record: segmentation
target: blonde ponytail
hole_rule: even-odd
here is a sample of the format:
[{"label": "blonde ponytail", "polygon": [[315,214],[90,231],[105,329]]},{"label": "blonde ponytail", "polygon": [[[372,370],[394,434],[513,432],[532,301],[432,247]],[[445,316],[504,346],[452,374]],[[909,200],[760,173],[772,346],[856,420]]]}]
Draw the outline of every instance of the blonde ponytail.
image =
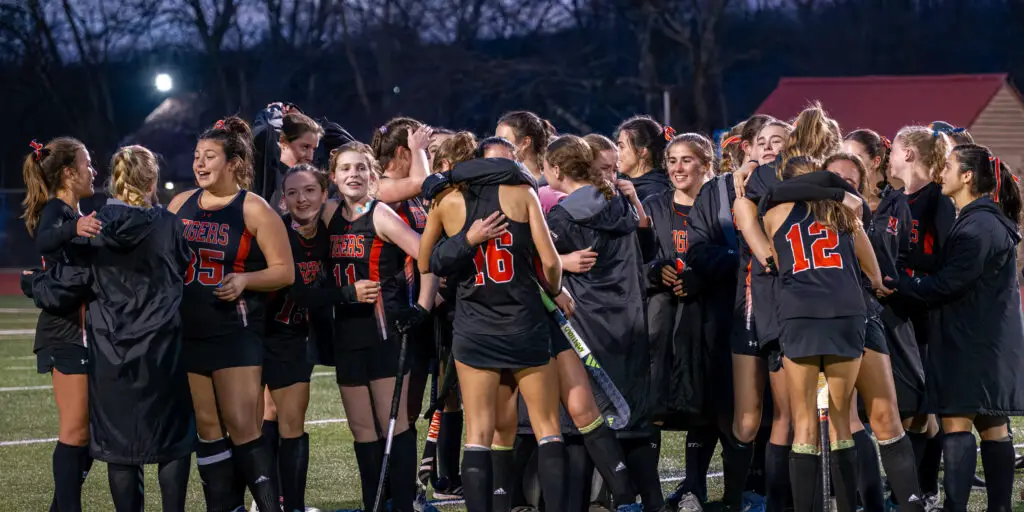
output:
[{"label": "blonde ponytail", "polygon": [[113,157],[111,163],[111,177],[108,191],[110,195],[130,205],[140,207],[150,205],[149,195],[159,177],[159,172],[156,158],[151,151],[142,146],[134,145],[121,148]]}]

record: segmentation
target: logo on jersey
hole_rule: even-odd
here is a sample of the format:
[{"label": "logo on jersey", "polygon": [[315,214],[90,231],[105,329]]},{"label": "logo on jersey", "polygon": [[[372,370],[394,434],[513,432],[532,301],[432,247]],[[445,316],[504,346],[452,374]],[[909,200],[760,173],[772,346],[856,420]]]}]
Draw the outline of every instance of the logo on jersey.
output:
[{"label": "logo on jersey", "polygon": [[894,235],[898,235],[898,218],[891,216],[888,218],[887,229],[887,233]]},{"label": "logo on jersey", "polygon": [[415,229],[419,230],[423,230],[425,228],[427,220],[427,216],[421,207],[415,206],[410,206],[409,210],[412,215]]},{"label": "logo on jersey", "polygon": [[684,254],[687,252],[688,244],[687,234],[687,230],[673,230],[672,234],[674,242],[675,250],[677,254]]},{"label": "logo on jersey", "polygon": [[184,226],[184,237],[188,242],[203,243],[222,246],[227,246],[229,243],[229,225],[205,221],[197,221],[190,219],[182,219]]},{"label": "logo on jersey", "polygon": [[318,261],[309,261],[307,262],[296,262],[299,272],[302,277],[304,284],[309,284],[316,280],[319,275],[322,271],[322,262]]},{"label": "logo on jersey", "polygon": [[331,257],[335,259],[342,258],[361,258],[365,255],[364,244],[365,235],[356,235],[347,234],[343,235],[331,235]]}]

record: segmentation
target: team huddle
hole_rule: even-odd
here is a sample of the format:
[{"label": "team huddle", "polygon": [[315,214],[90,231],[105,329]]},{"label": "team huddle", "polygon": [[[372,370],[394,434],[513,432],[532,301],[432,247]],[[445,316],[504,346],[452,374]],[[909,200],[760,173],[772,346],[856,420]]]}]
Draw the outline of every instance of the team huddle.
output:
[{"label": "team huddle", "polygon": [[[311,439],[305,430],[313,366],[333,366],[361,481],[363,511],[435,511],[428,499],[463,499],[469,511],[585,511],[595,502],[608,510],[700,512],[708,500],[709,467],[718,443],[722,446],[724,509],[811,512],[834,500],[838,511],[966,510],[973,485],[985,485],[989,510],[1011,510],[1015,458],[1008,418],[1024,412],[1024,320],[1018,283],[1021,200],[1016,174],[964,130],[944,123],[904,127],[890,139],[864,128],[846,133],[815,103],[790,122],[756,114],[715,142],[701,133],[678,133],[645,115],[627,119],[612,136],[561,134],[531,111],[505,113],[486,139],[398,117],[377,129],[367,145],[327,120],[314,120],[293,105],[274,103],[258,115],[253,128],[237,117],[225,118],[198,136],[192,167],[198,188],[180,193],[164,207],[157,205],[158,159],[143,146],[124,146],[112,156],[106,205],[84,216],[78,202],[93,195],[95,174],[85,145],[67,136],[32,146],[24,164],[26,225],[42,258],[41,268],[23,271],[22,290],[41,308],[34,347],[40,373],[51,373],[61,426],[53,457],[53,512],[81,511],[81,487],[94,459],[106,462],[112,499],[117,512],[143,510],[143,465],[157,464],[164,511],[183,511],[194,451],[208,512],[244,511],[247,488],[258,511],[304,512]],[[658,472],[662,431],[686,431],[685,478],[665,497]],[[819,375],[827,382],[828,423],[818,421]],[[416,421],[430,419],[425,447],[418,447]],[[986,481],[976,482],[976,452],[980,451]]]}]

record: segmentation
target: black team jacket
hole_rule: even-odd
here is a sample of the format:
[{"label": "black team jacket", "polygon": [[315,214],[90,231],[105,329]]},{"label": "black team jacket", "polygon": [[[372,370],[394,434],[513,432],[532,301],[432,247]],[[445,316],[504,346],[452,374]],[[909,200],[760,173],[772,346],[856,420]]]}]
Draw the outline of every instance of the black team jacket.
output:
[{"label": "black team jacket", "polygon": [[1015,416],[1024,414],[1024,349],[1024,326],[1016,267],[1016,246],[1022,240],[1017,225],[1004,215],[997,203],[987,196],[975,200],[962,209],[951,230],[941,251],[941,263],[934,273],[921,277],[901,276],[898,287],[899,293],[920,299],[930,307],[937,307],[941,321],[941,330],[930,346],[926,370],[928,412],[946,415],[978,414],[982,415]]},{"label": "black team jacket", "polygon": [[196,431],[186,372],[181,360],[181,320],[179,312],[184,276],[192,255],[183,238],[183,223],[163,208],[137,208],[111,198],[96,216],[104,224],[101,233],[91,241],[82,262],[74,266],[59,264],[31,276],[30,291],[37,306],[45,310],[61,311],[86,300],[89,359],[88,378],[91,456],[104,462],[131,465],[167,462],[187,456],[192,452]]}]

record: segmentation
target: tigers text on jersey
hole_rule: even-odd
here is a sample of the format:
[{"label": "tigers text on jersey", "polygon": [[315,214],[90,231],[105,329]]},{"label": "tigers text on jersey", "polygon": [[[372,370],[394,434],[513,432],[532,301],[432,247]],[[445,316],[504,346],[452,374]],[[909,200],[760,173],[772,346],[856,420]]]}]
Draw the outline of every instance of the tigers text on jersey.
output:
[{"label": "tigers text on jersey", "polygon": [[309,331],[308,312],[306,308],[298,305],[292,295],[292,290],[298,287],[314,285],[324,273],[324,263],[329,253],[330,238],[327,229],[321,221],[317,221],[318,225],[315,234],[307,239],[296,229],[289,213],[281,216],[288,231],[289,241],[296,271],[293,286],[271,293],[268,304],[268,334],[305,338]]},{"label": "tigers text on jersey", "polygon": [[375,230],[373,218],[379,203],[374,200],[361,216],[352,221],[345,219],[343,212],[345,205],[339,205],[329,225],[329,271],[336,286],[341,287],[363,280],[380,282],[380,294],[376,304],[340,304],[335,306],[335,333],[341,338],[343,346],[350,349],[365,348],[382,340],[385,335],[388,340],[394,337],[394,324],[388,321],[387,313],[400,311],[409,308],[409,285],[406,281],[404,269],[406,254],[401,248],[394,244],[384,241]]},{"label": "tigers text on jersey", "polygon": [[[509,220],[506,234],[480,245],[475,253],[473,271],[462,274],[459,279],[454,328],[456,334],[469,337],[475,334],[516,334],[532,330],[548,321],[537,284],[536,253],[529,223],[522,223]],[[499,187],[480,187],[478,196],[469,191],[464,192],[466,207],[465,226],[470,226],[475,220],[485,218],[496,211],[500,211]]]},{"label": "tigers text on jersey", "polygon": [[832,318],[865,314],[865,304],[861,289],[860,275],[861,271],[854,248],[853,234],[842,234],[824,226],[816,220],[807,203],[798,202],[793,204],[792,210],[773,236],[773,243],[779,258],[779,282],[777,304],[780,319],[801,318]]},{"label": "tigers text on jersey", "polygon": [[189,339],[225,336],[244,328],[262,332],[266,293],[245,290],[236,301],[228,302],[217,298],[213,292],[228,274],[260,271],[266,268],[266,262],[253,234],[245,227],[244,206],[247,191],[241,190],[232,201],[220,209],[206,210],[200,207],[199,199],[205,192],[201,190],[189,196],[176,215],[184,223],[184,236],[192,253],[191,260],[186,270],[181,312],[183,321],[183,337]]},{"label": "tigers text on jersey", "polygon": [[682,205],[672,202],[673,211],[672,220],[672,237],[675,250],[676,269],[677,273],[682,272],[685,267],[685,257],[688,247],[688,239],[689,217],[692,206]]}]

